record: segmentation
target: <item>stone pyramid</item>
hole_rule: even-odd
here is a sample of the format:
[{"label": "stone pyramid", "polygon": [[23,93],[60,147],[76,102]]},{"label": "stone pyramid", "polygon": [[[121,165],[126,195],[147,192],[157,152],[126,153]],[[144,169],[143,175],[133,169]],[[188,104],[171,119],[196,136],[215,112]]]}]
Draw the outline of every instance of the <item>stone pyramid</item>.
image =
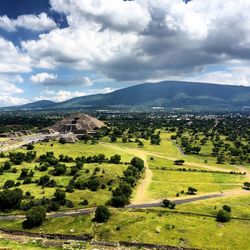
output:
[{"label": "stone pyramid", "polygon": [[56,122],[53,126],[49,127],[55,131],[66,134],[69,133],[82,134],[87,133],[91,133],[104,126],[104,123],[96,118],[90,116],[82,113],[77,113],[73,114],[69,115],[71,116],[64,118],[63,120]]}]

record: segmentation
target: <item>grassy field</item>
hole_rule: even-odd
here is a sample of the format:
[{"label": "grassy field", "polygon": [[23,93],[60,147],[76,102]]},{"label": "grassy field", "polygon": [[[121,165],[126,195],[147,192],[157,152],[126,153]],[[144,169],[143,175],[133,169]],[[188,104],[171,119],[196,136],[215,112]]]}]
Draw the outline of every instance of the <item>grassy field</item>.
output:
[{"label": "grassy field", "polygon": [[197,194],[199,194],[237,188],[241,188],[242,184],[245,180],[245,176],[241,175],[237,175],[210,173],[188,172],[171,171],[157,170],[153,170],[153,178],[148,191],[148,195],[147,200],[150,201],[152,200],[172,197],[174,197],[178,192],[181,197],[188,194],[181,194],[182,190],[186,192],[189,187],[193,187],[198,190]]},{"label": "grassy field", "polygon": [[[111,150],[103,145],[99,144],[94,145],[81,143],[81,142],[74,144],[67,144],[63,145],[53,141],[53,146],[49,143],[36,144],[34,150],[37,151],[37,156],[38,156],[47,152],[53,151],[56,157],[62,154],[70,156],[74,158],[78,156],[91,156],[103,153],[108,158],[115,154],[120,154],[122,162],[130,161],[133,156],[118,150]],[[123,164],[95,163],[86,163],[80,173],[80,177],[78,178],[87,180],[93,173],[96,167],[100,167],[100,172],[96,174],[101,183],[107,183],[110,179],[114,180],[112,187],[115,188],[118,184],[119,180],[127,166]],[[111,197],[111,192],[106,188],[105,190],[99,189],[96,193],[89,190],[77,190],[76,188],[74,193],[67,193],[67,199],[72,200],[76,208],[79,207],[78,203],[83,200],[87,199],[89,203],[87,207],[95,206],[106,203]],[[17,169],[17,173],[7,172],[0,176],[0,183],[4,184],[5,181],[9,180],[13,180],[16,182],[23,182],[18,180],[22,168],[26,168],[35,172],[33,180],[39,180],[40,176],[49,175],[49,171],[53,168],[49,168],[46,172],[41,172],[34,169],[40,164],[35,162],[29,163],[24,162],[23,164],[14,166],[11,167]],[[18,186],[24,191],[22,192],[30,191],[35,198],[40,198],[44,197],[48,198],[52,198],[56,188],[41,187],[33,183]],[[75,163],[66,163],[67,167],[67,171],[66,175],[58,176],[51,176],[51,179],[56,181],[57,184],[66,187],[72,178],[69,174],[70,168]],[[8,160],[8,158],[0,158],[1,162]],[[26,152],[26,149],[19,149],[18,152]]]},{"label": "grassy field", "polygon": [[248,195],[233,197],[227,197],[217,198],[205,201],[196,201],[195,203],[185,204],[184,204],[177,206],[177,210],[179,211],[183,211],[187,212],[190,211],[198,213],[202,213],[211,214],[215,215],[222,206],[226,204],[232,207],[232,217],[235,217],[250,218],[250,191]]},{"label": "grassy field", "polygon": [[[172,211],[162,208],[143,210],[118,210],[112,209],[112,215],[106,224],[92,223],[93,214],[88,216],[67,217],[54,219],[46,219],[42,226],[31,230],[35,232],[73,234],[89,234],[96,239],[115,242],[120,241],[134,241],[206,249],[249,249],[248,237],[250,225],[250,221],[232,220],[228,223],[224,224],[216,222],[214,217],[182,214],[185,212],[200,213],[215,216],[224,204],[230,205],[232,209],[232,217],[250,218],[250,192],[249,195],[219,198],[196,202],[178,206]],[[74,144],[61,144],[57,142],[41,143],[36,144],[34,149],[38,156],[52,150],[57,158],[61,154],[70,156],[74,158],[80,156],[91,156],[104,153],[107,158],[115,154],[121,155],[122,164],[98,163],[86,163],[80,173],[80,178],[87,180],[93,173],[96,167],[101,168],[97,175],[102,184],[113,179],[112,190],[117,186],[124,170],[128,167],[124,162],[129,162],[134,155],[147,160],[147,165],[152,174],[146,193],[144,202],[148,202],[176,197],[177,192],[180,197],[187,196],[186,192],[188,187],[193,187],[199,190],[197,194],[202,194],[224,190],[235,189],[242,190],[242,185],[247,179],[246,175],[206,172],[176,171],[181,168],[212,171],[214,168],[223,171],[239,171],[237,167],[227,164],[217,165],[215,157],[207,156],[212,147],[209,143],[202,148],[201,155],[183,155],[174,142],[170,140],[171,133],[161,132],[161,145],[151,145],[149,141],[142,140],[144,144],[144,148],[139,148],[136,142],[122,143],[120,139],[115,143],[110,143],[108,138],[103,138],[100,143],[93,145],[89,143],[78,142]],[[75,208],[79,208],[79,202],[87,199],[90,203],[85,207],[92,207],[104,204],[111,198],[112,191],[107,189],[99,189],[95,192],[88,190],[76,190],[72,193],[67,193],[67,198],[73,201]],[[34,183],[25,185],[21,184],[20,187],[24,192],[29,191],[37,198],[47,197],[52,198],[56,188],[43,188]],[[6,172],[0,176],[0,184],[10,179],[17,181],[23,167],[33,171],[38,162],[32,162],[13,167],[17,168],[17,173]],[[60,176],[50,176],[60,185],[65,188],[72,177],[69,173],[70,169],[75,163],[67,163],[67,174]],[[22,230],[22,221],[0,222],[2,227]],[[15,242],[7,241],[0,238],[0,247],[19,249]],[[21,247],[27,249],[44,249],[43,246],[28,241]],[[49,173],[51,166],[47,172],[36,171],[32,180],[37,180],[42,176]],[[177,166],[172,163],[177,159],[185,159],[184,166]],[[146,175],[146,171],[139,182],[138,187]],[[0,158],[1,164],[9,158]],[[19,149],[15,151],[27,152],[26,149]]]},{"label": "grassy field", "polygon": [[[250,226],[250,221],[245,221],[231,220],[229,223],[223,224],[216,222],[214,218],[202,216],[190,215],[186,215],[175,213],[169,211],[156,209],[148,211],[141,210],[129,211],[113,211],[110,220],[104,224],[97,224],[92,222],[92,216],[65,217],[66,218],[49,219],[39,228],[32,229],[33,232],[55,232],[54,225],[57,225],[57,233],[72,234],[88,234],[99,240],[111,241],[115,242],[120,241],[136,241],[150,243],[154,243],[184,247],[191,247],[203,249],[248,249],[248,230]],[[14,223],[3,222],[1,227],[21,229],[21,220]]]}]

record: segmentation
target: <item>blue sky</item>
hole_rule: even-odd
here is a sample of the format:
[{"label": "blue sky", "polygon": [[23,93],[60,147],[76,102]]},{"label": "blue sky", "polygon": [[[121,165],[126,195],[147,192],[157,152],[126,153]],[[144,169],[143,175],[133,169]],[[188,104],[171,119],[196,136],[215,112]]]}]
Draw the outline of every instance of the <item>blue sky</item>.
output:
[{"label": "blue sky", "polygon": [[250,1],[238,0],[235,6],[235,0],[222,1],[218,0],[205,1],[201,0],[186,1],[180,0],[137,0],[133,1],[113,0],[21,0],[0,1],[0,90],[0,106],[15,105],[45,99],[61,101],[77,96],[99,93],[106,93],[113,90],[144,82],[155,82],[165,80],[179,80],[241,85],[249,86],[250,78],[249,64],[250,54]]}]

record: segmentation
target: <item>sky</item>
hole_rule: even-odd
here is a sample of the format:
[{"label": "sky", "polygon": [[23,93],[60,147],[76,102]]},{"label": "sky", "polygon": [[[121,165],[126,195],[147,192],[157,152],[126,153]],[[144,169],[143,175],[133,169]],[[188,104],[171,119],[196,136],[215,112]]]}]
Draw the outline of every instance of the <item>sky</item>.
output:
[{"label": "sky", "polygon": [[156,82],[166,80],[176,80],[250,86],[250,0],[185,0],[137,0],[131,1],[113,0],[9,0],[0,2],[0,106],[18,105],[30,102],[48,99],[58,102],[66,100],[74,97],[98,93],[106,93],[135,84],[147,82]]}]

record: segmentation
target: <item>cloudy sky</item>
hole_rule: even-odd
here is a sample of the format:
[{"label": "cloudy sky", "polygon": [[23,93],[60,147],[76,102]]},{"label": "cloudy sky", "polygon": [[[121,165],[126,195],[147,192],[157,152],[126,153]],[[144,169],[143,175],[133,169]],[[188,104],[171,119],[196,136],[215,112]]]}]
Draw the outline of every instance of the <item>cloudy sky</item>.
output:
[{"label": "cloudy sky", "polygon": [[137,0],[131,1],[113,0],[9,0],[0,2],[0,106],[15,105],[45,99],[61,101],[77,96],[98,93],[106,93],[116,89],[144,82],[155,82],[163,80],[180,80],[242,85],[250,86],[250,0],[195,0],[187,2],[183,0]]}]

